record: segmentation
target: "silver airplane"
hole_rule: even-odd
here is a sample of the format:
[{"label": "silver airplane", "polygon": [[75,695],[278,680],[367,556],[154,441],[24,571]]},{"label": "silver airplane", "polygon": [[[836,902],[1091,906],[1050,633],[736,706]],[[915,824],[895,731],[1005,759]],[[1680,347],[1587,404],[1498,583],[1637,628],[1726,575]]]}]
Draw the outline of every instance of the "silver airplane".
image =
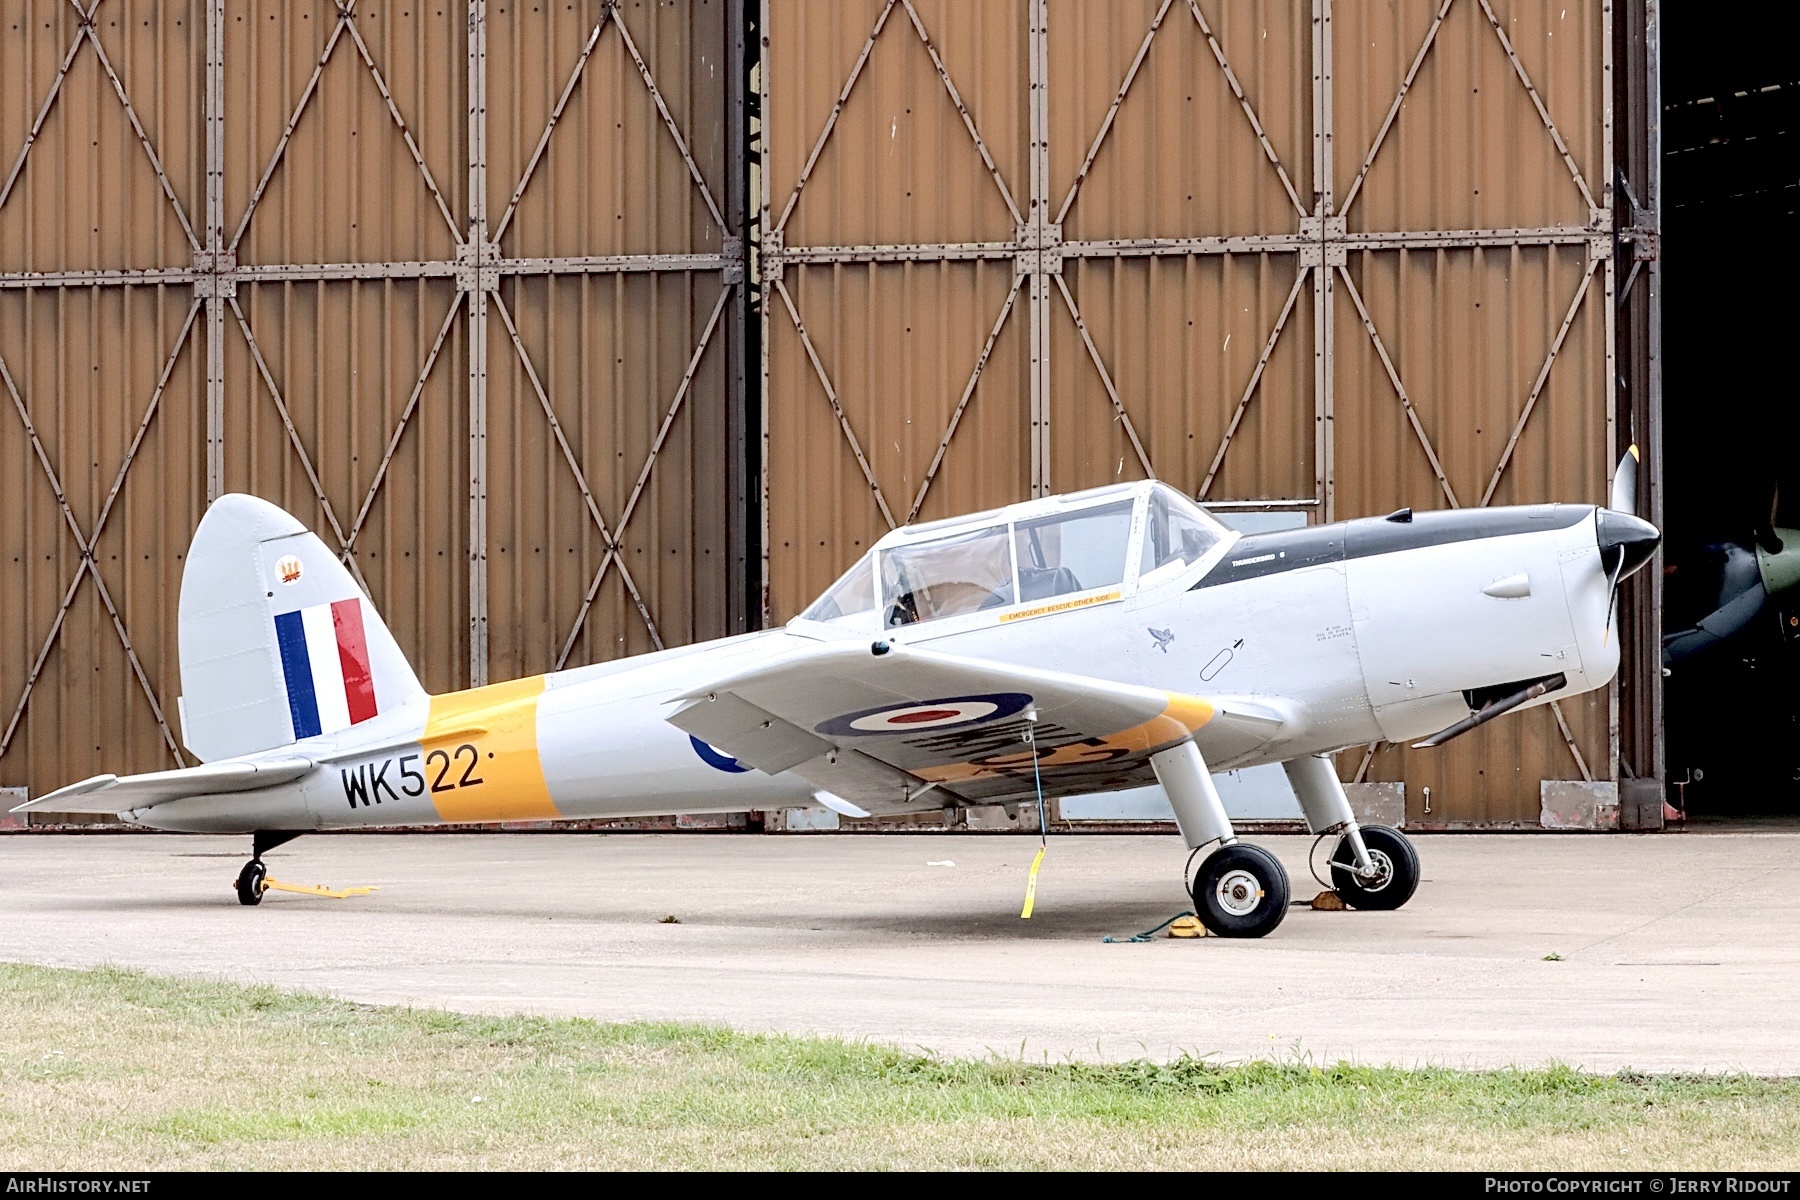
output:
[{"label": "silver airplane", "polygon": [[252,856],[236,881],[239,901],[257,905],[269,884],[263,854],[302,833],[320,829],[720,812],[824,805],[850,818],[1041,801],[1160,782],[1191,852],[1213,845],[1188,884],[1198,916],[1217,935],[1258,938],[1277,928],[1289,906],[1289,881],[1274,855],[1238,840],[1211,777],[1218,770],[1281,762],[1313,832],[1338,835],[1330,866],[1334,889],[1355,909],[1395,909],[1409,900],[1420,878],[1416,851],[1398,830],[1357,823],[1329,755],[1379,739],[1436,745],[1503,714],[1605,686],[1620,657],[1610,626],[1617,584],[1652,557],[1659,531],[1630,513],[1635,461],[1625,460],[1611,508],[1566,504],[1412,513],[1254,535],[1234,534],[1176,489],[1154,482],[1116,485],[893,530],[799,616],[780,628],[437,696],[427,694],[369,600],[334,553],[288,513],[251,495],[222,496],[200,522],[185,569],[178,613],[182,739],[203,766],[137,775],[91,777],[14,811],[107,813],[155,829],[252,834]]}]

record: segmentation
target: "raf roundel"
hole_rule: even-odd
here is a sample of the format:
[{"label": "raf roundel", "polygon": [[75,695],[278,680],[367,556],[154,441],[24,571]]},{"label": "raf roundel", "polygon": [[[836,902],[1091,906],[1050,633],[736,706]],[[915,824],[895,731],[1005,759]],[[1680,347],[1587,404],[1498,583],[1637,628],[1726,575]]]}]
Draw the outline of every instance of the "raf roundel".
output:
[{"label": "raf roundel", "polygon": [[877,735],[922,733],[981,724],[1013,716],[1031,704],[1031,696],[1021,693],[995,693],[944,698],[899,705],[890,705],[837,716],[815,727],[820,734],[850,737]]},{"label": "raf roundel", "polygon": [[749,769],[741,764],[735,757],[724,753],[697,737],[690,734],[689,740],[695,752],[704,763],[718,770],[730,774],[747,773]]}]

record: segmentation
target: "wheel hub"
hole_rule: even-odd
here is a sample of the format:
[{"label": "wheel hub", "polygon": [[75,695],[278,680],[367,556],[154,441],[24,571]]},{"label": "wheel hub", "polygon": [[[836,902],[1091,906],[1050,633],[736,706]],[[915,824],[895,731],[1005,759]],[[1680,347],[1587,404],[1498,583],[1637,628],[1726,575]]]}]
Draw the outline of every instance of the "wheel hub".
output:
[{"label": "wheel hub", "polygon": [[1368,852],[1373,869],[1366,874],[1355,870],[1353,865],[1351,869],[1359,886],[1367,892],[1378,892],[1392,882],[1395,872],[1392,858],[1382,850],[1370,848]]},{"label": "wheel hub", "polygon": [[1235,869],[1223,874],[1215,888],[1216,897],[1222,909],[1234,916],[1242,917],[1254,912],[1264,897],[1264,891],[1258,879],[1251,872],[1241,869]]}]

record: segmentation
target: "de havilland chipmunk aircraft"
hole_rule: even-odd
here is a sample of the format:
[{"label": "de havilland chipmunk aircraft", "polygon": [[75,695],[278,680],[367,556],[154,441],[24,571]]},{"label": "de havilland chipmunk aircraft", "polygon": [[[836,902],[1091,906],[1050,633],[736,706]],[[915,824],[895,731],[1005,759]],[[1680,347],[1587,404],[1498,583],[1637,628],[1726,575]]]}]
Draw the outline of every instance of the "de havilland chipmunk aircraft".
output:
[{"label": "de havilland chipmunk aircraft", "polygon": [[1604,686],[1619,664],[1611,623],[1617,583],[1652,557],[1659,531],[1630,513],[1635,461],[1626,459],[1611,508],[1566,504],[1411,513],[1255,535],[1234,534],[1179,491],[1158,482],[1126,483],[893,530],[798,617],[780,628],[443,695],[428,695],[368,599],[333,552],[286,511],[247,494],[220,497],[200,522],[184,572],[178,612],[182,738],[203,766],[131,776],[100,775],[23,805],[23,811],[106,813],[159,829],[253,834],[253,854],[236,883],[240,901],[256,905],[268,884],[262,854],[307,830],[733,811],[823,805],[851,817],[1007,805],[1161,783],[1189,849],[1217,845],[1190,880],[1197,915],[1217,935],[1259,938],[1281,923],[1290,885],[1276,857],[1236,838],[1211,772],[1281,762],[1313,832],[1339,835],[1330,863],[1334,889],[1356,909],[1396,909],[1411,897],[1420,875],[1416,852],[1397,830],[1357,822],[1328,755],[1379,739],[1435,745],[1504,713]]}]

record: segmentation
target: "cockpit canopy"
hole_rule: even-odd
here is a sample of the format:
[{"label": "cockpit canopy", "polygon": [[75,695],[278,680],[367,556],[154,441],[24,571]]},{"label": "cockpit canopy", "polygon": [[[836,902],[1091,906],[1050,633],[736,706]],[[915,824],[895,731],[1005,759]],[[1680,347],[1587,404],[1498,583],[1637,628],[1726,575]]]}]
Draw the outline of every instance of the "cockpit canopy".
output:
[{"label": "cockpit canopy", "polygon": [[833,621],[879,610],[881,627],[893,628],[965,614],[1069,598],[1099,600],[1174,578],[1231,534],[1183,494],[1162,483],[1148,482],[1107,487],[1019,504],[986,513],[907,527],[888,534],[801,615],[804,620]]}]

